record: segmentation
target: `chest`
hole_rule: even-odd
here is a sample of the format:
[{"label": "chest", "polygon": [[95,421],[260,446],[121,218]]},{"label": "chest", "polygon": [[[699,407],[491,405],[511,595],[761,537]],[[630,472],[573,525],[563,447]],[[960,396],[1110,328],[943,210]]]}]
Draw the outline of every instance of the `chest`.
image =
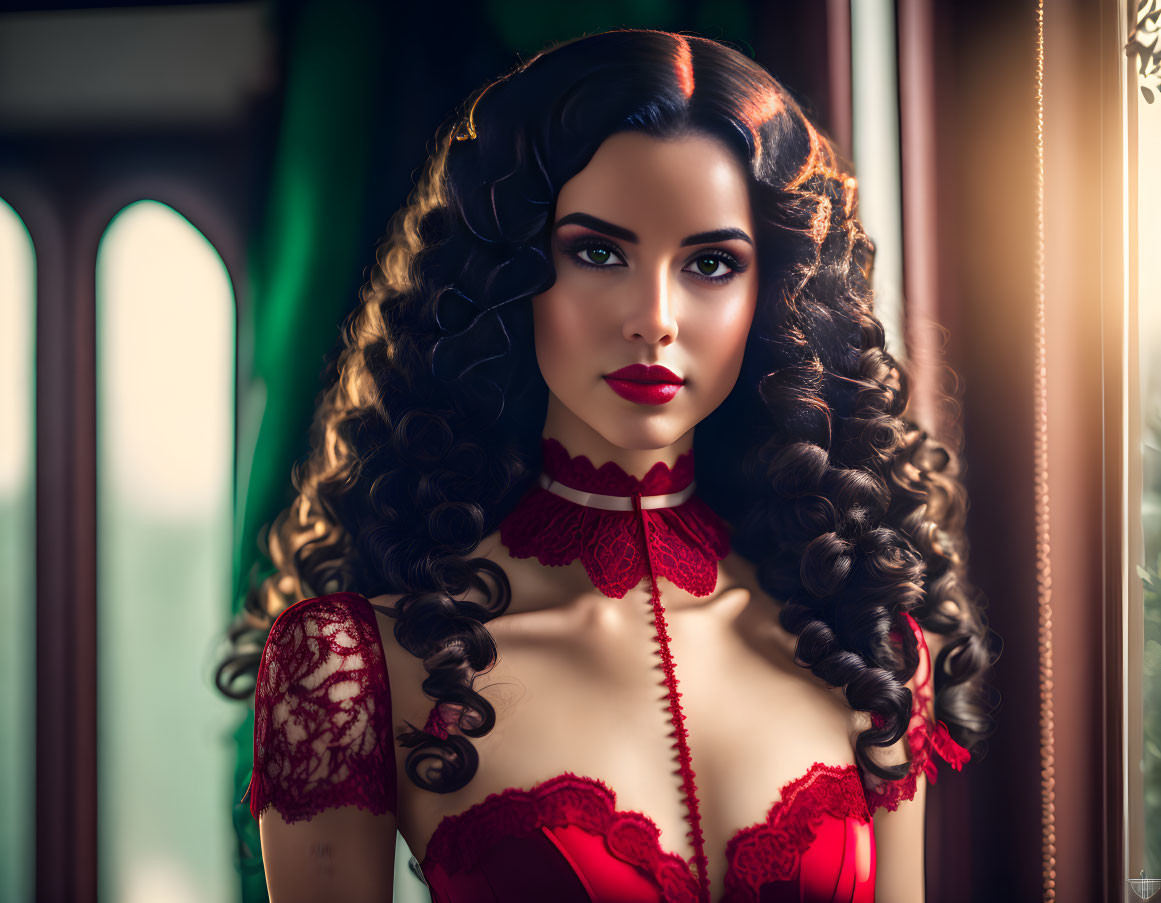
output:
[{"label": "chest", "polygon": [[[725,573],[722,591],[709,600],[694,600],[663,580],[664,628],[679,712],[674,711],[647,582],[621,599],[578,596],[567,604],[509,614],[488,624],[500,653],[492,669],[476,677],[475,687],[496,709],[496,726],[488,735],[472,740],[480,758],[476,777],[458,792],[436,796],[403,779],[399,783],[399,829],[420,861],[440,823],[479,808],[490,796],[515,790],[532,791],[567,773],[598,782],[615,796],[615,810],[642,814],[656,827],[660,848],[688,860],[692,853],[689,816],[675,726],[683,727],[689,764],[693,774],[711,885],[721,888],[726,845],[743,829],[763,822],[788,786],[818,763],[841,767],[853,763],[854,719],[841,694],[792,662],[792,642],[777,625],[773,602]],[[399,681],[391,671],[395,724],[425,722],[431,703],[412,680]],[[408,750],[398,749],[399,775]]]}]

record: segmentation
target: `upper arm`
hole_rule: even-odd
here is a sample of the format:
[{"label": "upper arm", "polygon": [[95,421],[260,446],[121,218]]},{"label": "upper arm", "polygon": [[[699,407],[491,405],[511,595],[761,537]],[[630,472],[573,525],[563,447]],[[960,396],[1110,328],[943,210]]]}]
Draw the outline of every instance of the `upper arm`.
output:
[{"label": "upper arm", "polygon": [[[910,747],[922,738],[927,726],[935,725],[933,682],[930,669],[946,640],[943,636],[923,630],[922,634],[928,653],[926,661],[921,649],[920,664],[907,686],[913,693],[912,718],[908,728],[908,736],[896,744],[911,764],[911,774],[881,798],[882,805],[875,807],[873,816],[876,850],[876,898],[904,903],[922,903],[925,899],[925,803],[928,782],[924,765],[929,751],[917,755]],[[898,763],[900,752],[890,752],[881,761]]]},{"label": "upper arm", "polygon": [[876,898],[904,903],[923,903],[925,896],[924,854],[925,850],[925,820],[924,815],[927,781],[921,771],[917,778],[914,796],[900,802],[896,809],[879,808],[873,816],[876,853]]},{"label": "upper arm", "polygon": [[375,618],[366,600],[353,594],[333,594],[292,605],[277,618],[263,650],[255,696],[255,745],[250,807],[259,824],[263,860],[271,903],[335,899],[350,903],[390,901],[392,894],[396,827],[397,791],[389,682]]},{"label": "upper arm", "polygon": [[394,813],[373,814],[350,804],[327,809],[304,821],[288,824],[275,808],[268,809],[259,819],[262,856],[271,903],[316,903],[327,899],[347,903],[389,903],[392,898],[395,856],[396,817]]}]

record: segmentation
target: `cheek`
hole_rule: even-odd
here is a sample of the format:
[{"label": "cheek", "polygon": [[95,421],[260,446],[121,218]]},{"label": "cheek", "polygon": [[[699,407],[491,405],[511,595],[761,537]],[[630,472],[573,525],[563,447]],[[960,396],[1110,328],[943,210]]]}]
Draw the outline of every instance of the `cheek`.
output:
[{"label": "cheek", "polygon": [[568,360],[587,354],[587,336],[592,328],[592,317],[585,317],[584,306],[563,292],[551,291],[533,299],[534,338],[537,357],[543,373],[547,374],[568,369]]},{"label": "cheek", "polygon": [[537,354],[543,368],[546,362],[551,362],[555,353],[567,347],[564,337],[567,329],[568,316],[562,305],[556,302],[551,293],[537,297],[533,301],[534,336]]},{"label": "cheek", "polygon": [[699,331],[699,346],[695,356],[706,363],[705,374],[715,383],[730,384],[724,388],[727,392],[739,372],[754,314],[754,302],[748,299],[735,301],[707,311],[706,319]]},{"label": "cheek", "polygon": [[560,305],[555,303],[552,295],[546,294],[536,297],[533,301],[534,332],[537,343],[552,344],[562,331],[562,311]]}]

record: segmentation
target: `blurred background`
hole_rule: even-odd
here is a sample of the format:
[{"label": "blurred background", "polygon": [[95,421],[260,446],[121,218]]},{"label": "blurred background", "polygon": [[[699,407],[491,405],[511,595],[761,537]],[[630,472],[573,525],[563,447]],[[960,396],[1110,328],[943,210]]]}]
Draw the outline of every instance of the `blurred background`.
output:
[{"label": "blurred background", "polygon": [[[891,352],[912,366],[914,417],[965,454],[973,573],[1004,649],[996,667],[999,730],[982,758],[928,790],[927,880],[929,900],[1135,900],[1127,878],[1161,874],[1161,402],[1161,301],[1158,297],[1161,199],[1158,0],[1057,0],[1044,12],[1032,0],[593,0],[575,5],[513,0],[428,4],[335,0],[170,3],[5,3],[0,3],[0,893],[2,901],[266,901],[256,822],[242,801],[252,767],[252,689],[233,702],[213,686],[223,633],[251,578],[265,574],[259,533],[291,499],[290,469],[306,452],[311,406],[390,216],[405,200],[440,124],[467,94],[554,42],[621,25],[685,31],[729,42],[773,72],[835,142],[860,180],[860,215],[876,245],[875,298]],[[426,900],[400,839],[396,899]]]}]

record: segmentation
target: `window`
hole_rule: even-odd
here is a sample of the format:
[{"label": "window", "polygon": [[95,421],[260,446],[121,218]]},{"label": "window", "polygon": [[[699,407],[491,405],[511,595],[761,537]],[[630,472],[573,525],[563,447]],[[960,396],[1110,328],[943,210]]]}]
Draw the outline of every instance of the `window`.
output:
[{"label": "window", "polygon": [[895,5],[887,0],[870,0],[850,6],[853,148],[859,183],[859,216],[875,247],[874,270],[875,312],[884,325],[887,351],[898,359],[907,360],[903,324],[903,231],[901,197],[902,193],[900,158],[899,97]]},{"label": "window", "polygon": [[0,711],[0,817],[0,898],[7,900],[32,900],[35,759],[32,740],[36,735],[35,714],[35,459],[34,438],[35,256],[30,235],[13,208],[0,199],[0,623]]},{"label": "window", "polygon": [[100,899],[130,902],[228,900],[237,897],[230,823],[235,708],[212,691],[212,643],[226,617],[231,582],[235,372],[235,317],[233,288],[221,258],[200,232],[170,206],[143,200],[117,213],[101,240],[96,261],[97,453],[98,870]]}]

